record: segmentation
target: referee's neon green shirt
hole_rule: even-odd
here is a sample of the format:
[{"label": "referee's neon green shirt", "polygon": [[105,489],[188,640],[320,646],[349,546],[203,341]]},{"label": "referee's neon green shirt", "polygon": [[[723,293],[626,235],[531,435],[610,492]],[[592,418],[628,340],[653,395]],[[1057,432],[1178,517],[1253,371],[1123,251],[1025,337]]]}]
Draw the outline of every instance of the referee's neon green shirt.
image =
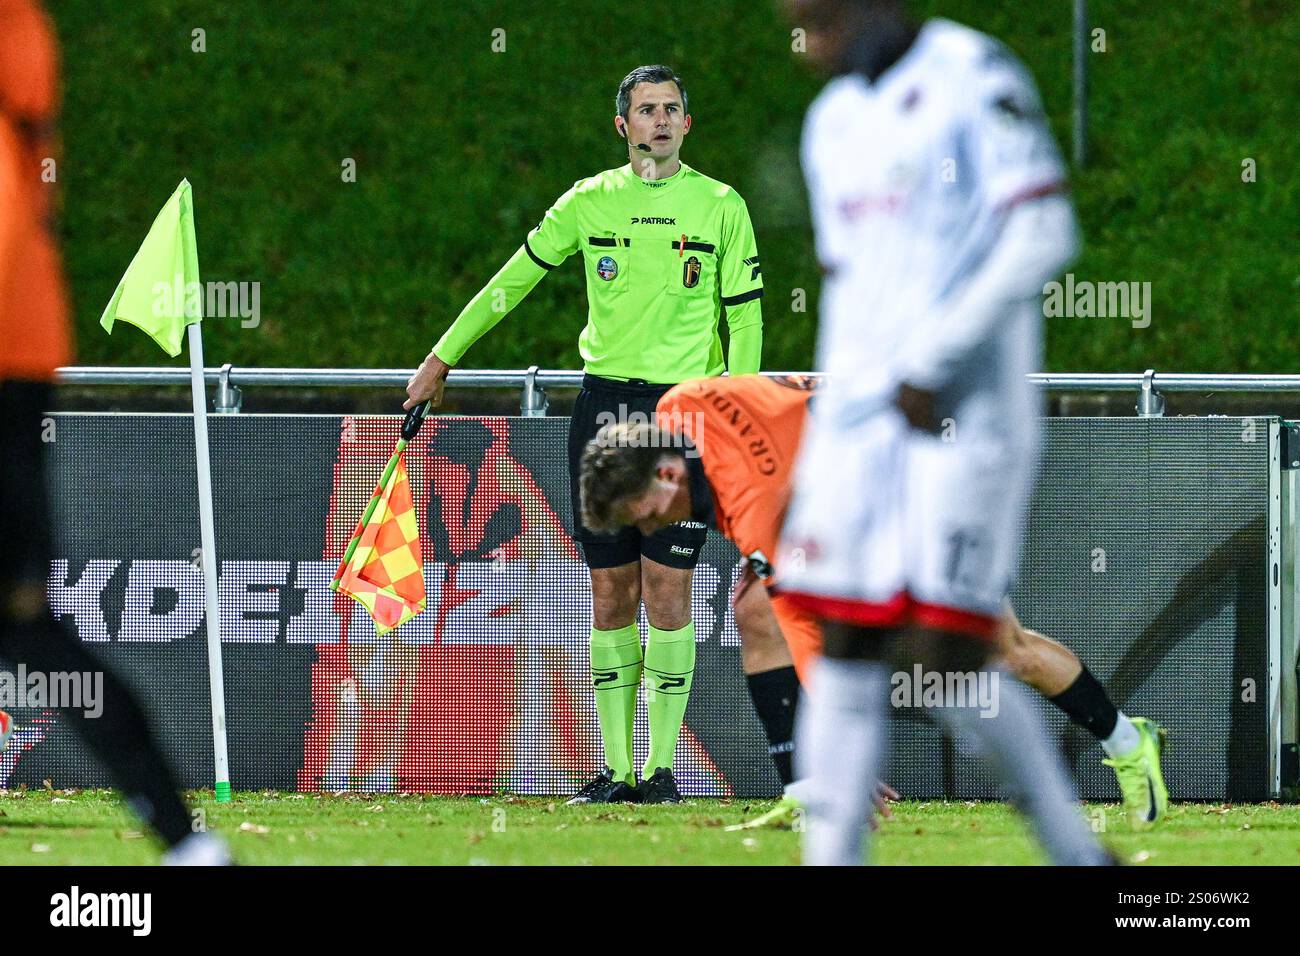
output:
[{"label": "referee's neon green shirt", "polygon": [[[657,181],[642,180],[628,164],[579,181],[556,202],[510,260],[469,303],[433,349],[439,358],[455,366],[473,343],[512,310],[548,271],[579,250],[587,285],[588,317],[577,343],[586,371],[604,377],[670,383],[719,374],[727,367],[735,376],[760,370],[762,278],[753,230],[745,203],[733,189],[682,164],[673,176]],[[724,306],[729,334],[728,361],[724,362],[718,328]]]}]

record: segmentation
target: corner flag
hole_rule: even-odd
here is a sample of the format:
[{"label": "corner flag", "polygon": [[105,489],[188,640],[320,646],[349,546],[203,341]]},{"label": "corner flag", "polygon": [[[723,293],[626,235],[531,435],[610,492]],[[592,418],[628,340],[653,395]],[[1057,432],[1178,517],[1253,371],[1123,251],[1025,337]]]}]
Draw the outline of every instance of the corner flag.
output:
[{"label": "corner flag", "polygon": [[207,404],[202,342],[202,288],[200,284],[194,214],[190,184],[184,178],[158,214],[103,313],[100,324],[111,334],[115,321],[124,321],[142,328],[171,358],[178,356],[188,335],[200,527],[201,569],[204,584],[206,636],[213,735],[216,801],[225,802],[231,800],[224,693],[218,575],[207,421]]},{"label": "corner flag", "polygon": [[101,326],[111,334],[116,319],[141,327],[170,357],[177,357],[181,351],[185,327],[202,319],[202,288],[200,282],[191,187],[187,180],[183,179],[156,218],[143,242],[119,283],[100,320]]}]

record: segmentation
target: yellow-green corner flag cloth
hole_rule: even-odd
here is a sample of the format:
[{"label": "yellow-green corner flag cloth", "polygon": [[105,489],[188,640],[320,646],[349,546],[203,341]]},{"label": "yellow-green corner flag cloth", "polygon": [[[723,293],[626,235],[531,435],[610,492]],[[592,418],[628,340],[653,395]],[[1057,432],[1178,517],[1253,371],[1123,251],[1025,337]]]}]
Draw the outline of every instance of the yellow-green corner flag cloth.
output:
[{"label": "yellow-green corner flag cloth", "polygon": [[172,358],[181,353],[185,327],[202,319],[202,288],[200,282],[191,186],[184,178],[154,221],[147,235],[118,285],[100,320],[101,326],[111,334],[115,321],[124,321],[141,328]]}]

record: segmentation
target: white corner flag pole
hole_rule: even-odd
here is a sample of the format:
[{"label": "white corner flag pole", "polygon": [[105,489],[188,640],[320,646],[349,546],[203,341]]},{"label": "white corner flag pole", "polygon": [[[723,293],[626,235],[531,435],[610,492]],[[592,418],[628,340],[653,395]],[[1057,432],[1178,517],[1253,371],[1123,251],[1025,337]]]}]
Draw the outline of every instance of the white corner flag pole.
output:
[{"label": "white corner flag pole", "polygon": [[204,582],[208,660],[213,737],[216,801],[229,802],[231,794],[228,760],[219,603],[212,486],[207,426],[207,405],[201,332],[201,322],[193,322],[188,328],[197,470],[201,542],[201,566]]}]

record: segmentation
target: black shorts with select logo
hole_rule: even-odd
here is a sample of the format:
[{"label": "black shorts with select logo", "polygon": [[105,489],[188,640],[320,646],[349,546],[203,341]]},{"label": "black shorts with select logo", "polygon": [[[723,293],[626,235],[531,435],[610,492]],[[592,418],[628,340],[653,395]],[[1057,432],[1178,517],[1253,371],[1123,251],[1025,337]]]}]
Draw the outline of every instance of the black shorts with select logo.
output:
[{"label": "black shorts with select logo", "polygon": [[689,569],[696,565],[707,536],[707,528],[702,522],[690,521],[671,525],[647,537],[630,525],[613,534],[596,534],[581,525],[580,484],[581,460],[585,447],[603,425],[626,420],[635,413],[653,422],[658,400],[673,386],[634,380],[624,382],[587,374],[574,406],[569,428],[568,449],[570,491],[575,530],[574,539],[580,545],[586,564],[592,568],[612,568],[635,562],[642,556],[669,567]]}]

